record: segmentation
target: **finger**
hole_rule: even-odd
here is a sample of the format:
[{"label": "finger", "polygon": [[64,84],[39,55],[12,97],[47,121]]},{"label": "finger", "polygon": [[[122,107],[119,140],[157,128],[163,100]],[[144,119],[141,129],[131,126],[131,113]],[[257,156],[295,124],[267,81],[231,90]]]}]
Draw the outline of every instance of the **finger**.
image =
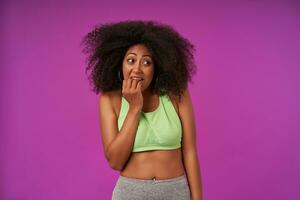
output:
[{"label": "finger", "polygon": [[138,80],[134,79],[132,85],[132,89],[134,89],[135,90],[137,86],[138,82]]},{"label": "finger", "polygon": [[129,81],[131,81],[129,77],[127,80],[126,78],[126,90],[129,90],[130,88],[131,82]]},{"label": "finger", "polygon": [[122,90],[124,91],[126,87],[126,81],[127,80],[123,79],[122,84]]},{"label": "finger", "polygon": [[140,90],[141,90],[142,81],[140,80],[137,85],[137,89]]},{"label": "finger", "polygon": [[139,83],[139,89],[142,90],[143,81],[142,79]]},{"label": "finger", "polygon": [[129,78],[129,83],[128,81],[129,84],[128,89],[131,89],[132,88],[133,80],[132,78]]}]

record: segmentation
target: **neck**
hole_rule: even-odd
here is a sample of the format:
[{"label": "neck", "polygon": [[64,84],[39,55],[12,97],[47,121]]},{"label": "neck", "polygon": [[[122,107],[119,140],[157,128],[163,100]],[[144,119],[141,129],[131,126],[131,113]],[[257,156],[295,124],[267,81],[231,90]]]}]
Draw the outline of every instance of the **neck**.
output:
[{"label": "neck", "polygon": [[146,90],[142,91],[142,94],[144,98],[149,99],[147,98],[154,95],[154,94],[153,90],[152,92],[148,87]]}]

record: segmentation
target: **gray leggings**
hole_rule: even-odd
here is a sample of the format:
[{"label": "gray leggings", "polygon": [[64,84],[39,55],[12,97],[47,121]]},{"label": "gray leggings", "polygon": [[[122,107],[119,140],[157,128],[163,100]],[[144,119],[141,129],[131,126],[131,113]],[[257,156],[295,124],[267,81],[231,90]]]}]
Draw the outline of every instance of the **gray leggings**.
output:
[{"label": "gray leggings", "polygon": [[112,194],[112,200],[190,200],[190,191],[187,179],[185,174],[174,178],[157,180],[153,179],[139,179],[135,178],[127,177],[120,175],[117,181]]}]

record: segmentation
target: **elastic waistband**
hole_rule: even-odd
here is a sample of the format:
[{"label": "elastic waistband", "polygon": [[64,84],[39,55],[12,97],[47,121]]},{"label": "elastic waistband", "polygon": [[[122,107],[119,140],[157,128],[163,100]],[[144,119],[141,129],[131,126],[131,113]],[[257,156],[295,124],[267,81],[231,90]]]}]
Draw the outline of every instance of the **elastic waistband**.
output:
[{"label": "elastic waistband", "polygon": [[186,179],[186,174],[184,174],[182,175],[177,177],[166,179],[141,179],[129,177],[124,177],[126,176],[119,175],[119,180],[128,182],[143,183],[151,183],[156,182],[154,183],[170,182],[176,182],[181,181]]}]

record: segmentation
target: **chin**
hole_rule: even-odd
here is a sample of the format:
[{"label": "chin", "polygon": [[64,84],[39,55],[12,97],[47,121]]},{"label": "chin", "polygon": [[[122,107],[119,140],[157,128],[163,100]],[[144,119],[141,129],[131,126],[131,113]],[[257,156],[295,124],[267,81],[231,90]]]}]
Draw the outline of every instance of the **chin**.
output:
[{"label": "chin", "polygon": [[143,91],[147,89],[148,88],[146,88],[143,86],[141,86],[141,91]]}]

